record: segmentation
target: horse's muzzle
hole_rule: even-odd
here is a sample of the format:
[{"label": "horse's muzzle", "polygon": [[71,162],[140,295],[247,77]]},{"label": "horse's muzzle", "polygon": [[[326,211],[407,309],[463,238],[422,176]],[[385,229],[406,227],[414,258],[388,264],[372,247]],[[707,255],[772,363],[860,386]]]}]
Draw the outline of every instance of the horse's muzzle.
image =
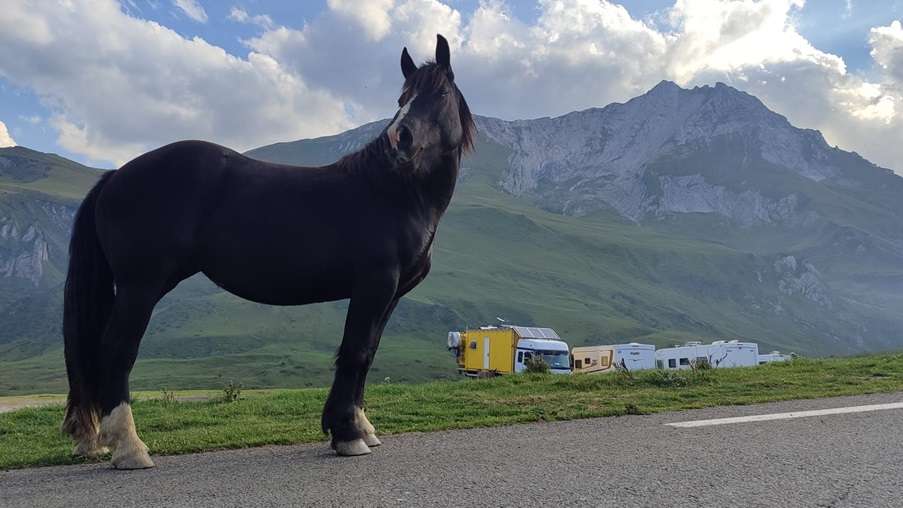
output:
[{"label": "horse's muzzle", "polygon": [[412,131],[407,125],[400,125],[394,133],[395,157],[399,163],[407,163],[412,161],[419,153],[422,147],[414,146],[414,136]]}]

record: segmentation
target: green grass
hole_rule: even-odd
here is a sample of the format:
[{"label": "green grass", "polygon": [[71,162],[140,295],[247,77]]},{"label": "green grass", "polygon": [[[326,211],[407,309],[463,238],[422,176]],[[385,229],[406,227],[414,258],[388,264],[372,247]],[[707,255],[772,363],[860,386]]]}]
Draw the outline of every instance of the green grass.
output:
[{"label": "green grass", "polygon": [[[423,384],[373,384],[367,392],[368,416],[382,434],[466,428],[677,410],[723,405],[738,405],[782,400],[903,391],[903,354],[880,355],[795,361],[752,368],[676,372],[648,371],[635,374],[633,379],[620,374],[563,376],[547,375],[525,375],[482,380],[437,381]],[[319,429],[320,411],[327,393],[324,388],[246,392],[241,400],[229,404],[216,400],[201,402],[164,402],[154,393],[137,394],[134,409],[139,433],[155,454],[175,454],[266,445],[326,441]],[[0,416],[0,469],[83,462],[69,455],[72,444],[58,431],[63,408],[56,406],[21,410]]]}]

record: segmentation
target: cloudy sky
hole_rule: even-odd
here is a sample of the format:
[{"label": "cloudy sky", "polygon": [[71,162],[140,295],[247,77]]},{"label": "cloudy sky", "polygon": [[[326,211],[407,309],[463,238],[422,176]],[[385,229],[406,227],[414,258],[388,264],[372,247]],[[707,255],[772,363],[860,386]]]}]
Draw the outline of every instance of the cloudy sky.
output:
[{"label": "cloudy sky", "polygon": [[903,0],[538,0],[329,0],[294,2],[271,0],[4,0],[0,15],[0,146],[16,143],[104,167],[113,167],[149,149],[182,138],[208,139],[241,150],[269,143],[334,133],[393,113],[401,78],[397,57],[406,44],[417,61],[431,57],[437,31],[449,38],[458,82],[476,113],[510,119],[553,115],[630,99],[666,78],[686,87],[722,81],[756,95],[799,127],[820,129],[829,141],[903,174]]}]

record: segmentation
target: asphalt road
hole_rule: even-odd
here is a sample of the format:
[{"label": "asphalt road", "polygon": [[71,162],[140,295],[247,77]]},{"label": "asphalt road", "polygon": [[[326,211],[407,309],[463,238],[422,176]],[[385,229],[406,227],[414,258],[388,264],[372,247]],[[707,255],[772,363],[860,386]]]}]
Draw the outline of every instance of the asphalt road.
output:
[{"label": "asphalt road", "polygon": [[903,393],[802,401],[635,416],[383,437],[384,444],[368,457],[336,458],[325,444],[263,448],[155,458],[157,469],[123,472],[98,464],[0,472],[0,506],[385,506],[506,506],[510,505],[675,506],[903,506],[903,409],[690,428],[675,428],[664,424],[692,420],[898,402],[903,401]]}]

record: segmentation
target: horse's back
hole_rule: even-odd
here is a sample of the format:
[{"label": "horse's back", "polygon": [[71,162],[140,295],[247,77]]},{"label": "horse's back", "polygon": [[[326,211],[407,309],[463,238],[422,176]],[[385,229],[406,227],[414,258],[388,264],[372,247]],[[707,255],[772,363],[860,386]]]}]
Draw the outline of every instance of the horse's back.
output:
[{"label": "horse's back", "polygon": [[[124,165],[113,174],[102,190],[97,203],[97,227],[100,240],[114,271],[120,277],[153,277],[157,267],[149,264],[162,260],[166,264],[183,268],[192,251],[205,214],[215,207],[215,191],[224,177],[230,161],[243,156],[227,148],[203,141],[179,141],[143,154]],[[139,260],[148,260],[143,265]]]}]

